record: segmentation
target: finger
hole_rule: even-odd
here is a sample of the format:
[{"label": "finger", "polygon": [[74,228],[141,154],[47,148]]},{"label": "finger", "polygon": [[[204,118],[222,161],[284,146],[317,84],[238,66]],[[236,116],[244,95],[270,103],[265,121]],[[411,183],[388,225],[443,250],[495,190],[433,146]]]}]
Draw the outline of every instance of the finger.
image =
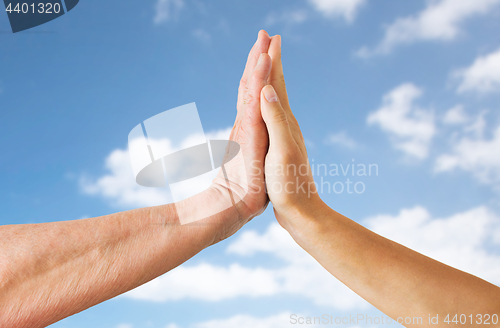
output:
[{"label": "finger", "polygon": [[272,60],[272,70],[269,79],[269,84],[273,85],[273,86],[277,93],[284,109],[289,108],[289,104],[288,99],[283,71],[281,56],[281,35],[276,35],[271,38],[271,41],[269,47],[268,52]]},{"label": "finger", "polygon": [[271,41],[268,52],[272,60],[272,68],[269,79],[269,83],[273,86],[277,93],[281,103],[283,107],[287,114],[289,120],[291,131],[299,138],[296,140],[304,140],[298,123],[296,119],[291,110],[288,99],[282,63],[281,56],[281,35],[276,35],[271,38]]},{"label": "finger", "polygon": [[[245,99],[241,99],[241,106],[239,106],[235,122],[230,136],[231,140],[236,140],[240,131],[240,126],[243,124],[251,126],[260,124],[264,124],[262,118],[260,111],[260,92],[265,85],[270,73],[271,67],[271,59],[267,53],[262,53],[255,67],[245,92],[244,95]],[[246,124],[241,122],[245,120]]]},{"label": "finger", "polygon": [[274,88],[270,85],[266,85],[262,90],[261,95],[261,106],[262,116],[267,128],[269,136],[270,147],[279,147],[289,145],[293,140],[286,112],[281,105],[279,98]]},{"label": "finger", "polygon": [[265,30],[261,30],[258,35],[258,38],[248,56],[247,61],[242,78],[241,77],[238,96],[238,105],[242,106],[242,101],[244,98],[247,87],[248,82],[251,77],[252,72],[253,72],[258,61],[259,57],[261,53],[267,53],[271,39]]},{"label": "finger", "polygon": [[262,89],[266,84],[271,70],[271,59],[267,53],[262,53],[253,72],[247,88],[246,96],[244,100],[244,105],[246,110],[250,110],[253,112],[258,112],[260,117],[259,103],[260,105],[260,93]]},{"label": "finger", "polygon": [[254,70],[257,64],[259,57],[261,53],[267,53],[270,45],[271,39],[269,35],[264,29],[258,32],[258,37],[257,41],[249,54],[243,75],[241,80],[247,81],[250,76]]}]

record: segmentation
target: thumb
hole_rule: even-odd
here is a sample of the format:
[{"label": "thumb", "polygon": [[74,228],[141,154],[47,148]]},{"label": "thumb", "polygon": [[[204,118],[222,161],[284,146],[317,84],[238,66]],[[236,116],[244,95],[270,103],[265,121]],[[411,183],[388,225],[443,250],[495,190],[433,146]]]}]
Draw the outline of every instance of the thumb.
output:
[{"label": "thumb", "polygon": [[292,135],[290,129],[286,112],[282,107],[275,89],[270,85],[266,85],[261,92],[261,108],[262,116],[267,128],[270,139],[270,144],[276,143],[274,144],[285,145],[292,140]]}]

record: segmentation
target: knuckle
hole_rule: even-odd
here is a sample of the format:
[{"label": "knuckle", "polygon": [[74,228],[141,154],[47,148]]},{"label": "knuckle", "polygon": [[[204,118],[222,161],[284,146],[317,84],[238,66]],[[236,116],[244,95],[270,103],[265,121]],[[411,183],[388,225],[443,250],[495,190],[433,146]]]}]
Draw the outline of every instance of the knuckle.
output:
[{"label": "knuckle", "polygon": [[286,114],[283,110],[277,110],[273,112],[272,117],[273,121],[280,124],[288,125],[288,120]]},{"label": "knuckle", "polygon": [[282,74],[278,75],[280,76],[274,77],[272,79],[272,83],[276,85],[279,85],[284,87],[286,86],[285,79],[284,75]]},{"label": "knuckle", "polygon": [[278,78],[278,79],[280,82],[281,83],[284,85],[285,83],[285,79],[284,74],[280,74]]},{"label": "knuckle", "polygon": [[[295,161],[294,154],[290,151],[287,148],[286,150],[282,150],[277,157],[279,163],[287,164],[294,163]],[[290,173],[285,170],[284,173]]]},{"label": "knuckle", "polygon": [[260,69],[255,69],[253,73],[252,74],[251,80],[252,82],[264,80],[266,77],[267,79],[266,72],[264,70]]},{"label": "knuckle", "polygon": [[241,88],[242,88],[246,86],[247,82],[247,78],[244,76],[240,79],[239,86]]},{"label": "knuckle", "polygon": [[246,98],[243,101],[244,104],[248,106],[250,106],[254,104],[255,102],[255,97],[251,94],[247,94]]}]

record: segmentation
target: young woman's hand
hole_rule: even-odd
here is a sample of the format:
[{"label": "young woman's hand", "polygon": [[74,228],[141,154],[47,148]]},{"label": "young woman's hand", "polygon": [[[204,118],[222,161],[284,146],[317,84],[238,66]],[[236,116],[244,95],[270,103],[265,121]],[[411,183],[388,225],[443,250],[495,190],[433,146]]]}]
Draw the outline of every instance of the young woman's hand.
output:
[{"label": "young woman's hand", "polygon": [[268,83],[261,91],[261,109],[263,118],[266,124],[270,139],[268,153],[265,160],[265,167],[266,185],[269,197],[273,205],[278,222],[293,235],[297,232],[297,221],[302,219],[305,213],[313,213],[321,206],[322,202],[318,195],[308,160],[307,152],[300,128],[291,110],[288,99],[284,78],[281,59],[281,36],[273,36],[268,52],[272,60],[272,68]]}]

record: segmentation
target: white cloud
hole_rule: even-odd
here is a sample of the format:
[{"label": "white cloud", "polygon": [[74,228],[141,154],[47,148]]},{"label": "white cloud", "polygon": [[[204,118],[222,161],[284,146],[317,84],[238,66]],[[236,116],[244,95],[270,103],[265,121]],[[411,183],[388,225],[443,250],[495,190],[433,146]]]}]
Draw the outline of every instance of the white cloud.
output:
[{"label": "white cloud", "polygon": [[[263,234],[251,230],[243,232],[227,249],[227,253],[245,257],[267,254],[280,261],[283,266],[275,268],[244,267],[237,263],[226,266],[218,266],[205,263],[194,266],[182,266],[126,294],[125,297],[156,302],[184,299],[211,301],[225,300],[240,297],[270,297],[278,295],[286,295],[306,298],[317,304],[344,311],[368,308],[369,304],[336,279],[295,243],[288,233],[276,223],[272,223]],[[433,218],[425,208],[418,206],[410,209],[402,209],[398,215],[380,215],[368,218],[363,222],[367,227],[384,236],[440,261],[488,280],[494,283],[500,283],[500,253],[492,251],[500,246],[500,218],[485,207],[479,207],[444,218]],[[247,319],[240,317],[230,318],[230,322]]]},{"label": "white cloud", "polygon": [[[366,2],[366,0],[308,0],[309,4],[319,13],[328,18],[343,18],[346,22],[350,23],[354,20],[356,15],[359,10]],[[303,8],[296,9],[286,9],[280,13],[272,13],[268,14],[265,20],[265,25],[270,26],[280,23],[288,26],[302,23],[311,18],[310,12]]]},{"label": "white cloud", "polygon": [[171,196],[167,189],[142,187],[136,183],[135,178],[130,162],[130,158],[128,150],[116,149],[105,159],[105,168],[110,172],[95,180],[83,176],[80,180],[80,184],[82,191],[86,194],[99,196],[108,201],[114,206],[128,208],[135,207],[154,206],[169,203],[171,200]]},{"label": "white cloud", "polygon": [[157,0],[155,7],[155,11],[154,24],[160,24],[169,21],[176,18],[182,8],[183,8],[185,4],[183,0]]},{"label": "white cloud", "polygon": [[457,90],[460,93],[471,91],[477,92],[483,94],[494,92],[500,92],[500,48],[496,52],[477,58],[471,66],[458,70],[454,73],[454,77],[461,80]]},{"label": "white cloud", "polygon": [[[289,312],[283,312],[267,317],[258,317],[250,315],[242,314],[235,315],[229,318],[210,320],[193,324],[188,327],[193,328],[271,328],[286,328],[298,325],[305,325],[308,327],[320,327],[321,325],[322,318],[318,316],[307,316],[300,314],[293,314]],[[180,327],[172,323],[165,328],[180,328]],[[345,328],[360,328],[360,326],[348,326]]]},{"label": "white cloud", "polygon": [[286,231],[276,223],[270,225],[266,232],[260,235],[254,231],[245,231],[240,238],[231,244],[227,249],[228,253],[244,256],[250,256],[262,253],[267,253],[283,261],[285,266],[276,270],[276,274],[281,280],[281,292],[287,294],[299,296],[307,298],[319,305],[323,305],[342,310],[368,307],[368,303],[336,279],[296,243]]},{"label": "white cloud", "polygon": [[417,206],[410,209],[403,209],[397,216],[387,215],[380,215],[369,218],[363,222],[367,227],[384,236],[423,254],[449,265],[480,277],[496,284],[500,284],[500,253],[492,251],[500,246],[500,218],[485,207],[479,207],[444,218],[432,218],[431,214],[423,207]]},{"label": "white cloud", "polygon": [[212,38],[210,34],[206,30],[199,28],[197,29],[196,29],[192,32],[193,36],[202,42],[206,44],[210,43]]},{"label": "white cloud", "polygon": [[165,328],[179,328],[181,327],[174,323],[170,323],[172,324],[168,324]]},{"label": "white cloud", "polygon": [[[109,154],[105,160],[105,167],[108,173],[96,179],[92,179],[85,177],[80,177],[80,187],[85,194],[99,196],[108,201],[114,206],[127,208],[162,205],[172,202],[172,196],[170,192],[167,188],[150,188],[141,186],[136,183],[134,174],[132,168],[128,150],[124,149],[115,149]],[[183,141],[180,147],[205,142],[205,140],[228,140],[232,128],[227,128],[219,130],[210,131],[204,135],[191,135]],[[168,153],[174,150],[171,146],[171,142],[165,138],[161,140],[149,140],[150,144],[155,144],[157,149],[160,149]],[[193,189],[186,183],[184,194],[190,194]],[[177,191],[182,194],[182,189]],[[207,179],[211,177],[206,175]]]},{"label": "white cloud", "polygon": [[447,41],[454,40],[461,33],[461,25],[468,19],[474,16],[482,15],[490,13],[495,6],[500,3],[500,0],[429,0],[425,9],[413,16],[399,18],[387,27],[382,41],[375,47],[371,49],[366,47],[361,48],[357,53],[360,57],[366,57],[379,54],[385,54],[389,53],[397,46],[401,44],[407,44],[419,41]]},{"label": "white cloud", "polygon": [[366,2],[365,0],[309,0],[312,6],[319,12],[328,17],[340,17],[344,18],[348,22],[352,22],[354,19],[358,11]]},{"label": "white cloud", "polygon": [[[302,317],[305,321],[305,316],[296,314],[296,317],[291,317],[292,314],[288,312],[284,312],[266,317],[258,317],[250,315],[242,314],[235,315],[231,317],[222,319],[216,319],[195,323],[188,326],[191,328],[264,328],[287,328],[294,325],[291,320],[293,318]],[[174,324],[170,324],[165,328],[181,328]],[[319,324],[310,323],[312,324],[307,324],[308,327],[319,327]]]},{"label": "white cloud", "polygon": [[[238,315],[225,319],[212,320],[200,323],[193,325],[193,328],[236,328],[234,327],[243,328],[287,328],[291,326],[290,319],[290,313],[281,313],[276,315],[264,318],[260,318],[248,315]],[[308,325],[308,327],[316,327],[319,325]]]},{"label": "white cloud", "polygon": [[300,263],[309,262],[310,256],[300,248],[286,231],[277,222],[270,225],[265,233],[260,234],[255,231],[251,230],[244,231],[239,238],[229,245],[227,249],[227,254],[236,254],[242,256],[252,256],[261,253],[269,253],[289,263]]},{"label": "white cloud", "polygon": [[206,263],[191,267],[181,266],[163,276],[123,295],[130,298],[160,302],[169,300],[192,299],[207,301],[216,301],[240,297],[269,297],[280,294],[284,294],[308,298],[317,304],[331,307],[342,310],[347,310],[355,308],[366,308],[369,304],[333,277],[301,248],[297,245],[285,230],[275,223],[269,226],[268,230],[262,235],[254,231],[246,231],[226,249],[228,253],[243,256],[250,256],[265,252],[283,262],[283,267],[275,269],[258,268],[246,268],[238,264],[232,264],[226,267],[213,265]]},{"label": "white cloud", "polygon": [[130,324],[122,323],[124,324],[119,324],[115,327],[118,328],[133,328],[133,326],[134,325]]},{"label": "white cloud", "polygon": [[483,132],[485,124],[483,116],[481,114],[474,124],[465,128],[465,131],[471,132],[454,141],[452,145],[452,149],[450,153],[441,155],[436,159],[435,168],[436,172],[445,172],[457,169],[472,173],[482,183],[499,185],[500,181],[500,125],[495,129],[491,138],[486,138]]},{"label": "white cloud", "polygon": [[446,112],[443,118],[443,123],[447,125],[458,125],[463,124],[469,121],[469,117],[467,115],[464,110],[464,107],[461,105],[457,105]]},{"label": "white cloud", "polygon": [[418,159],[423,159],[427,157],[430,143],[436,132],[433,113],[419,108],[414,102],[422,95],[422,91],[411,83],[405,83],[395,88],[383,97],[383,104],[379,109],[368,116],[367,121],[369,125],[377,125],[388,134],[394,146],[408,155]]},{"label": "white cloud", "polygon": [[307,20],[308,16],[305,10],[299,9],[297,10],[288,10],[283,12],[279,14],[273,13],[268,14],[265,21],[265,25],[270,26],[274,25],[278,23],[288,24],[298,24],[303,22]]},{"label": "white cloud", "polygon": [[327,137],[326,142],[328,144],[335,145],[339,145],[339,146],[351,149],[357,148],[358,146],[357,142],[349,136],[347,134],[344,130],[340,132],[333,134],[331,134]]},{"label": "white cloud", "polygon": [[256,297],[268,296],[276,294],[280,287],[275,275],[271,270],[259,268],[245,268],[238,264],[233,264],[227,267],[213,265],[205,263],[194,266],[181,266],[162,276],[148,283],[125,294],[129,298],[159,302],[184,299],[190,299],[206,301],[217,301],[234,298],[239,296]]},{"label": "white cloud", "polygon": [[232,130],[232,127],[228,127],[223,129],[217,130],[209,131],[205,133],[206,139],[211,140],[229,140],[230,134]]}]

